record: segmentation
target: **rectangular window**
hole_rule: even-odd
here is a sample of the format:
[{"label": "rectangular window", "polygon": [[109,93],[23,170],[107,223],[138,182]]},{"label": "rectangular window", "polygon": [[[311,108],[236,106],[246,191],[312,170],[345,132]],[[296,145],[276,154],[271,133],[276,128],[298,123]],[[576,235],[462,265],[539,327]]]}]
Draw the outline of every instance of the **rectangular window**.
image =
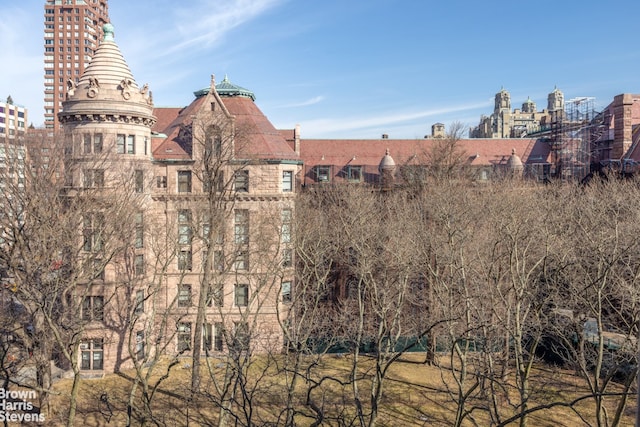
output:
[{"label": "rectangular window", "polygon": [[96,280],[104,280],[105,276],[104,269],[104,263],[101,259],[97,258],[93,259],[93,279]]},{"label": "rectangular window", "polygon": [[249,297],[249,289],[247,284],[236,284],[235,286],[234,299],[234,303],[236,307],[245,307],[248,305]]},{"label": "rectangular window", "polygon": [[237,192],[249,192],[249,170],[241,170],[235,172],[234,179],[234,190]]},{"label": "rectangular window", "polygon": [[219,170],[213,178],[213,180],[215,184],[215,189],[216,191],[221,193],[225,191],[226,184],[224,178],[224,172]]},{"label": "rectangular window", "polygon": [[100,188],[104,186],[104,171],[101,169],[89,169],[84,171],[83,178],[83,182],[84,188]]},{"label": "rectangular window", "polygon": [[102,134],[100,133],[94,135],[93,140],[93,147],[94,153],[98,154],[102,152],[103,146]]},{"label": "rectangular window", "polygon": [[135,154],[135,136],[133,135],[128,135],[127,138],[127,154]]},{"label": "rectangular window", "polygon": [[292,299],[291,292],[291,281],[283,281],[282,284],[281,292],[282,296],[282,302],[287,303],[291,302],[291,297]]},{"label": "rectangular window", "polygon": [[144,294],[144,290],[138,290],[136,291],[135,300],[135,305],[134,312],[135,314],[139,314],[144,313],[144,301],[145,299]]},{"label": "rectangular window", "polygon": [[82,303],[81,312],[81,316],[82,320],[89,321],[99,321],[103,320],[104,314],[104,296],[88,296],[83,298]]},{"label": "rectangular window", "polygon": [[207,306],[211,307],[214,303],[216,307],[222,307],[224,303],[224,288],[223,284],[216,283],[212,283],[209,288],[209,293],[207,299]]},{"label": "rectangular window", "polygon": [[292,192],[293,190],[293,172],[291,171],[283,171],[282,190],[284,192]]},{"label": "rectangular window", "polygon": [[183,209],[178,211],[178,243],[181,245],[187,245],[191,244],[192,233],[191,224],[191,211],[187,209]]},{"label": "rectangular window", "polygon": [[281,230],[281,239],[283,243],[291,243],[291,229],[292,213],[291,209],[283,209],[281,212],[281,223],[282,221]]},{"label": "rectangular window", "polygon": [[178,307],[190,307],[192,304],[192,290],[191,285],[185,284],[179,285],[178,302]]},{"label": "rectangular window", "polygon": [[205,323],[204,325],[203,323],[202,334],[203,334],[202,339],[202,350],[206,352],[205,353],[212,350],[212,325],[209,323]]},{"label": "rectangular window", "polygon": [[191,323],[181,322],[177,324],[177,338],[178,342],[177,349],[179,353],[190,350],[191,346]]},{"label": "rectangular window", "polygon": [[234,322],[234,332],[233,349],[236,351],[245,351],[249,350],[250,340],[249,326],[247,322]]},{"label": "rectangular window", "polygon": [[137,360],[143,360],[145,356],[145,344],[144,331],[141,330],[136,332],[136,350],[135,348],[136,356]]},{"label": "rectangular window", "polygon": [[331,168],[330,166],[326,166],[320,165],[322,166],[316,166],[315,169],[315,178],[317,182],[330,182],[331,172]]},{"label": "rectangular window", "polygon": [[222,322],[216,322],[214,325],[214,350],[217,351],[223,351],[224,345],[223,347],[224,341],[224,327]]},{"label": "rectangular window", "polygon": [[354,182],[361,182],[362,180],[362,166],[347,166],[346,174],[347,180]]},{"label": "rectangular window", "polygon": [[213,267],[215,271],[223,272],[225,269],[225,262],[224,255],[222,250],[215,250],[213,256]]},{"label": "rectangular window", "polygon": [[183,193],[190,193],[191,191],[191,171],[178,171],[178,192]]},{"label": "rectangular window", "polygon": [[92,138],[91,134],[85,133],[83,136],[83,148],[84,154],[91,154],[92,152]]},{"label": "rectangular window", "polygon": [[289,268],[293,266],[293,253],[292,249],[288,248],[284,248],[282,254],[282,267],[285,268]]},{"label": "rectangular window", "polygon": [[144,190],[144,171],[142,170],[135,170],[135,178],[134,176],[135,184],[135,192],[138,193],[142,193]]},{"label": "rectangular window", "polygon": [[237,251],[236,256],[234,263],[235,270],[241,271],[244,270],[248,270],[249,268],[249,254],[247,250],[241,250]]},{"label": "rectangular window", "polygon": [[125,145],[126,135],[122,134],[117,134],[116,141],[116,146],[117,154],[124,154],[125,152]]},{"label": "rectangular window", "polygon": [[236,209],[234,215],[234,240],[236,244],[249,244],[249,211],[245,209]]},{"label": "rectangular window", "polygon": [[192,269],[192,254],[190,249],[185,249],[178,252],[178,269],[182,271],[191,271]]},{"label": "rectangular window", "polygon": [[138,276],[144,275],[145,269],[144,259],[144,255],[142,254],[136,254],[135,257],[135,274]]},{"label": "rectangular window", "polygon": [[137,212],[135,215],[135,248],[144,248],[144,221],[142,212]]},{"label": "rectangular window", "polygon": [[104,218],[102,213],[95,213],[93,214],[86,214],[83,219],[83,236],[84,240],[83,245],[83,249],[88,252],[101,250],[102,246],[102,234],[104,227]]},{"label": "rectangular window", "polygon": [[103,352],[103,339],[97,338],[98,339],[85,340],[80,343],[81,357],[81,370],[103,370],[103,361],[104,357]]},{"label": "rectangular window", "polygon": [[167,177],[165,176],[156,176],[157,189],[158,188],[167,188]]},{"label": "rectangular window", "polygon": [[104,187],[104,171],[101,169],[95,169],[93,172],[93,183],[95,187],[99,188]]}]

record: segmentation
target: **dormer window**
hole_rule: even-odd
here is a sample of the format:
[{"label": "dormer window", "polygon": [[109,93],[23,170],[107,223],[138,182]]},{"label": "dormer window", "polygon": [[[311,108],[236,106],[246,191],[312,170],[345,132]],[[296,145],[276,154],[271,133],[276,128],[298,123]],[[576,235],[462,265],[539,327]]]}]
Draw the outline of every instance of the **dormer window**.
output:
[{"label": "dormer window", "polygon": [[347,166],[346,173],[346,177],[348,181],[355,182],[361,182],[362,180],[362,166]]},{"label": "dormer window", "polygon": [[317,182],[330,182],[331,172],[331,167],[329,166],[316,166],[315,171],[315,178]]}]

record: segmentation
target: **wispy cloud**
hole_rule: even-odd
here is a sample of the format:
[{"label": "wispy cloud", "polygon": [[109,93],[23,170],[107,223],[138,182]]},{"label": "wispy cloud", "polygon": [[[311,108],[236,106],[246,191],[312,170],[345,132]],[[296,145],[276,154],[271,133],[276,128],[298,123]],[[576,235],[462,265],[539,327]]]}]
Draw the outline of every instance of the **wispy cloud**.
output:
[{"label": "wispy cloud", "polygon": [[228,32],[259,16],[287,0],[235,0],[219,2],[214,2],[201,0],[196,2],[189,2],[189,7],[176,8],[176,32],[173,36],[176,40],[168,44],[163,54],[170,55],[185,49],[196,50],[205,49],[215,45],[222,41]]},{"label": "wispy cloud", "polygon": [[343,116],[339,118],[329,118],[315,119],[302,122],[305,132],[310,134],[323,133],[346,132],[373,128],[386,127],[404,124],[429,117],[440,116],[482,108],[486,108],[491,103],[485,102],[451,106],[419,111],[399,113],[393,113],[363,118],[361,117]]},{"label": "wispy cloud", "polygon": [[398,114],[387,114],[379,116],[362,118],[347,117],[343,117],[336,119],[321,119],[308,121],[306,125],[316,125],[320,128],[327,128],[328,125],[333,130],[346,130],[364,129],[376,126],[395,125],[434,116],[438,116],[446,114],[457,113],[478,108],[482,108],[487,106],[486,102],[480,103],[466,104],[420,111],[400,113]]},{"label": "wispy cloud", "polygon": [[323,101],[325,98],[324,96],[317,96],[302,102],[283,105],[275,107],[276,108],[294,108],[308,106],[314,105],[319,103]]}]

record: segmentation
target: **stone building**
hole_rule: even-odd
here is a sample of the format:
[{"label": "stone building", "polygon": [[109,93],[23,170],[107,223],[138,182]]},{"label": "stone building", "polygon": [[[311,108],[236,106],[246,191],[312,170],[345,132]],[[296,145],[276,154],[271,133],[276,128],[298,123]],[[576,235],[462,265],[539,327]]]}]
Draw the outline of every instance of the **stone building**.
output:
[{"label": "stone building", "polygon": [[302,167],[296,145],[289,145],[254,103],[255,95],[225,79],[216,86],[213,76],[209,87],[195,93],[195,100],[185,108],[154,109],[148,85],[138,86],[114,39],[113,26],[104,25],[104,39],[77,84],[70,84],[60,117],[70,157],[66,169],[69,194],[84,195],[89,191],[109,212],[109,206],[131,199],[132,210],[128,216],[129,242],[123,242],[123,249],[107,261],[99,259],[105,244],[95,241],[96,217],[103,215],[100,221],[110,221],[101,211],[87,213],[84,225],[84,257],[103,263],[100,273],[82,285],[82,342],[80,346],[80,365],[85,375],[98,375],[123,368],[157,353],[189,355],[195,348],[209,355],[240,348],[281,348],[283,340],[280,324],[293,288],[291,226],[298,175]]},{"label": "stone building", "polygon": [[489,116],[482,116],[479,125],[469,131],[470,138],[515,138],[524,137],[529,134],[537,131],[542,127],[550,125],[556,114],[564,110],[564,97],[561,91],[556,88],[548,96],[548,104],[546,109],[538,112],[535,102],[528,98],[522,105],[520,109],[511,109],[511,97],[509,92],[503,89],[495,95],[494,112]]}]

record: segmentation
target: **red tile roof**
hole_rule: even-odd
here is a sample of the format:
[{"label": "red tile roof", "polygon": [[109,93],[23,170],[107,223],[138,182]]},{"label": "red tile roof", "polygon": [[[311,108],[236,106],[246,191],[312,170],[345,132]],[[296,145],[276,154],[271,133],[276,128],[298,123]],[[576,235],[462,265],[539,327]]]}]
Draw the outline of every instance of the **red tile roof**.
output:
[{"label": "red tile roof", "polygon": [[174,121],[184,107],[163,107],[159,108],[154,108],[153,115],[157,118],[156,122],[152,128],[152,132],[160,133],[164,133],[165,129]]},{"label": "red tile roof", "polygon": [[[195,99],[190,105],[180,110],[179,113],[162,131],[166,136],[165,140],[152,142],[153,152],[154,158],[158,160],[187,160],[191,159],[192,149],[192,143],[191,139],[180,138],[180,131],[186,126],[190,125],[192,121],[192,117],[200,108],[204,100],[204,96]],[[164,120],[168,120],[172,112],[167,112],[167,116]]]},{"label": "red tile roof", "polygon": [[277,130],[251,99],[246,97],[223,97],[222,99],[226,108],[236,119],[236,132],[239,136],[239,141],[246,137],[249,143],[245,144],[240,144],[236,143],[236,156],[241,157],[277,160],[299,160],[299,156],[295,152],[291,146],[287,143],[281,132]]},{"label": "red tile roof", "polygon": [[[223,97],[222,100],[226,109],[235,119],[235,125],[237,137],[235,142],[236,158],[271,160],[284,160],[299,161],[299,157],[295,152],[292,145],[288,144],[281,132],[276,129],[250,98],[244,97]],[[191,119],[202,107],[207,97],[199,96],[190,105],[182,109],[170,108],[157,109],[154,113],[158,120],[153,130],[166,135],[165,139],[154,138],[152,142],[154,158],[161,160],[187,160],[191,158],[191,144],[179,137],[181,129],[191,124]]]},{"label": "red tile roof", "polygon": [[[336,166],[342,168],[348,165],[357,166],[364,166],[367,173],[377,173],[377,168],[388,147],[390,155],[398,166],[409,164],[427,164],[429,155],[431,149],[442,140],[434,139],[419,139],[405,140],[385,139],[365,140],[301,139],[300,155],[307,171],[318,165]],[[458,145],[468,163],[475,166],[485,166],[505,164],[514,150],[524,164],[539,163],[545,163],[549,161],[550,150],[548,144],[539,139],[463,139],[458,141]]]}]

